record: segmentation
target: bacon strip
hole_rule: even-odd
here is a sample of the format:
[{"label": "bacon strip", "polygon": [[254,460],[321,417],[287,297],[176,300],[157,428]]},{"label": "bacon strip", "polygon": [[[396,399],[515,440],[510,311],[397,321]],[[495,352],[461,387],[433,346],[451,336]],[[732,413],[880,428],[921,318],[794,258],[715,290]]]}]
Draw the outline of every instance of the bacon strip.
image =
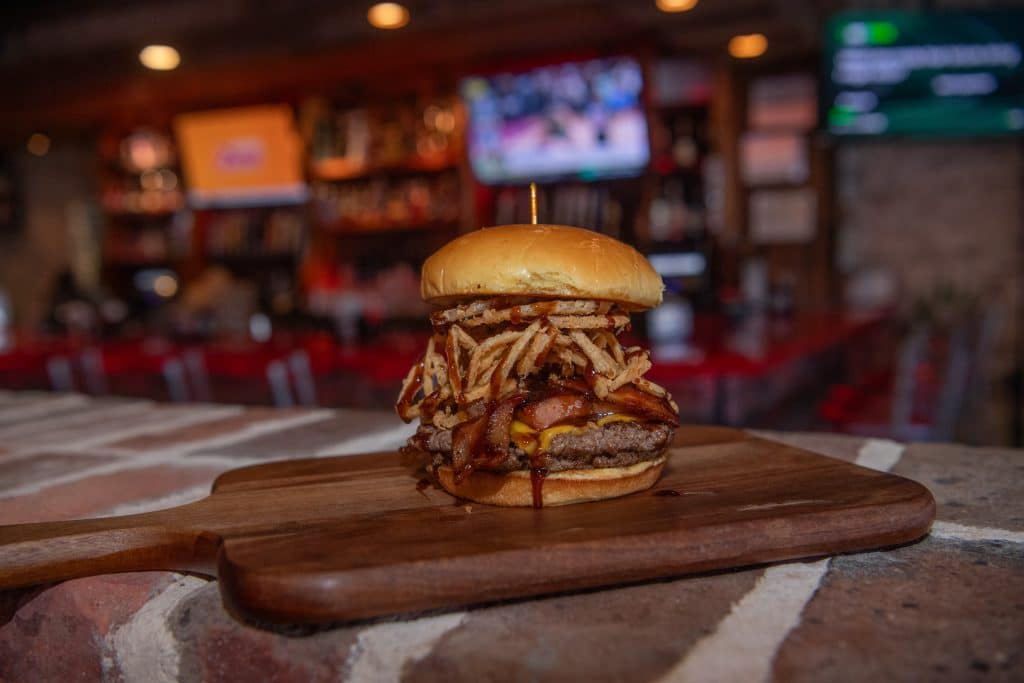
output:
[{"label": "bacon strip", "polygon": [[663,398],[657,397],[630,386],[624,386],[608,394],[604,400],[610,403],[624,407],[628,413],[647,417],[678,426],[678,415],[674,412]]},{"label": "bacon strip", "polygon": [[452,435],[452,466],[458,479],[460,474],[468,472],[474,453],[478,451],[478,446],[486,430],[488,417],[484,415],[455,426]]},{"label": "bacon strip", "polygon": [[487,450],[490,455],[507,456],[511,425],[513,418],[514,411],[526,398],[524,394],[519,394],[503,400],[494,407],[487,419],[487,427],[485,437]]},{"label": "bacon strip", "polygon": [[561,422],[589,415],[592,411],[592,404],[583,395],[576,393],[568,393],[549,397],[537,402],[528,404],[520,410],[520,418],[532,428],[539,431]]}]

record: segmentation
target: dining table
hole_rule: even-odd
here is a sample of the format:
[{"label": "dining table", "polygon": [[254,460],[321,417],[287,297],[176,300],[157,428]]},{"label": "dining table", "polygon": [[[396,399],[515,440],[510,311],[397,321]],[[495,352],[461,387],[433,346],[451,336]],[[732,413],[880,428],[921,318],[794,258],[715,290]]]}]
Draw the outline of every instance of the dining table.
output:
[{"label": "dining table", "polygon": [[[830,434],[760,431],[757,436],[915,480],[932,491],[937,513],[929,533],[919,541],[871,551],[744,567],[409,614],[313,626],[271,624],[242,619],[224,607],[215,579],[190,573],[151,571],[99,575],[0,592],[0,681],[831,681],[1024,680],[1024,450],[945,443],[903,443]],[[174,403],[32,391],[0,391],[0,525],[135,514],[180,505],[206,497],[215,478],[230,469],[268,462],[396,450],[415,430],[388,411]]]}]

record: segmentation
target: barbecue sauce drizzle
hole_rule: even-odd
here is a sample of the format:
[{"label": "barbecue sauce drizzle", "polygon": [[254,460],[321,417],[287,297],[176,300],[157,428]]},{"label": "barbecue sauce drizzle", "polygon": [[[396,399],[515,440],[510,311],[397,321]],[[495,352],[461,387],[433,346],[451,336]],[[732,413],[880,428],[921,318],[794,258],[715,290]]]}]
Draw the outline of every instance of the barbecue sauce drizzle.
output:
[{"label": "barbecue sauce drizzle", "polygon": [[424,363],[421,359],[417,366],[418,370],[413,379],[402,393],[396,405],[398,415],[403,419],[408,420],[408,411],[412,404],[412,400],[420,389],[422,384],[422,376],[424,367]]},{"label": "barbecue sauce drizzle", "polygon": [[[460,449],[469,454],[469,462],[456,468],[455,479],[460,483],[474,470],[486,470],[507,456],[510,438],[506,436],[500,443],[493,444],[488,441],[488,435],[496,426],[493,421],[499,408],[508,409],[507,403],[513,403],[512,410],[517,410],[525,403],[539,402],[545,398],[566,391],[565,387],[558,388],[550,385],[537,385],[527,391],[509,396],[499,401],[493,400],[487,402],[480,416],[454,427],[452,450]],[[530,473],[533,508],[543,508],[543,485],[549,473],[545,451],[539,450],[530,457]],[[589,363],[582,376],[588,389],[578,392],[589,401],[597,399],[591,389],[598,374]],[[654,495],[674,495],[670,493],[658,492]]]},{"label": "barbecue sauce drizzle", "polygon": [[[486,467],[499,458],[507,456],[510,439],[507,435],[501,444],[488,443],[488,435],[493,427],[494,413],[506,402],[514,402],[514,411],[525,402],[533,402],[555,393],[553,386],[535,386],[526,392],[507,397],[501,400],[491,400],[487,402],[481,415],[453,429],[453,454],[457,447],[454,440],[466,440],[461,445],[469,455],[469,462],[456,469],[455,476],[456,482],[462,482],[474,469],[490,469]],[[538,450],[530,459],[530,473],[533,507],[539,509],[543,507],[543,485],[549,474],[546,452]],[[423,361],[420,361],[415,378],[402,394],[397,404],[399,415],[404,418],[422,384]],[[597,372],[589,361],[582,374],[587,389],[579,393],[591,402],[596,398],[593,393]],[[438,391],[424,399],[422,410],[423,414],[432,413],[437,407]],[[451,374],[455,353],[454,344],[444,343],[445,361]],[[496,370],[490,380],[493,395],[499,395],[503,378]],[[521,308],[517,305],[510,310],[510,322],[515,326],[523,323]],[[540,364],[544,363],[555,341],[553,336],[546,345],[538,359]],[[614,326],[615,316],[606,313],[606,319]],[[538,317],[548,324],[548,315],[545,311]],[[635,351],[626,355],[627,360],[643,352]],[[672,495],[673,493],[659,491],[655,495]],[[461,391],[455,391],[457,399],[461,403]],[[627,323],[624,329],[628,331],[632,326]],[[504,356],[498,362],[499,367],[505,360]]]},{"label": "barbecue sauce drizzle", "polygon": [[532,493],[532,504],[535,509],[541,509],[543,506],[543,496],[542,491],[544,482],[549,473],[547,467],[539,467],[533,466],[530,470]]}]

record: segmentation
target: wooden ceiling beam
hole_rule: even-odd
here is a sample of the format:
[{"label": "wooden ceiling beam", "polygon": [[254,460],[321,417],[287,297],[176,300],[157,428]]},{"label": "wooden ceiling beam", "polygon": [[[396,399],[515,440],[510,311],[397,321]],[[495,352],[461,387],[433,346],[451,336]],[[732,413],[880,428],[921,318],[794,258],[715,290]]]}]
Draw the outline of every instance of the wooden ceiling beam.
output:
[{"label": "wooden ceiling beam", "polygon": [[511,22],[495,22],[466,31],[435,31],[405,34],[381,34],[348,48],[316,55],[283,57],[275,55],[241,63],[224,64],[165,73],[145,72],[112,84],[36,92],[22,97],[6,97],[0,105],[0,131],[17,136],[38,129],[86,129],[106,125],[112,121],[146,120],[157,113],[297,97],[304,94],[337,92],[345,84],[371,84],[382,79],[404,80],[425,73],[453,81],[459,76],[505,59],[541,52],[561,52],[621,45],[625,36],[638,37],[636,31],[608,13],[580,11],[579,6]]}]

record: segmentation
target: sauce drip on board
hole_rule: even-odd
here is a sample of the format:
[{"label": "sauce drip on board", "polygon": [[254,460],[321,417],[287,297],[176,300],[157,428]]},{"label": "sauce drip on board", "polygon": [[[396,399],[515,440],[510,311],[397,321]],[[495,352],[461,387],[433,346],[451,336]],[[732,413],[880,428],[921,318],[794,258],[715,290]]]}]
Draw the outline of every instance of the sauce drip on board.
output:
[{"label": "sauce drip on board", "polygon": [[543,485],[545,480],[549,473],[547,468],[543,467],[531,467],[530,471],[532,491],[532,501],[534,509],[539,509],[543,507]]},{"label": "sauce drip on board", "polygon": [[682,495],[679,491],[672,489],[661,489],[653,492],[653,496],[664,497],[678,497]]}]

